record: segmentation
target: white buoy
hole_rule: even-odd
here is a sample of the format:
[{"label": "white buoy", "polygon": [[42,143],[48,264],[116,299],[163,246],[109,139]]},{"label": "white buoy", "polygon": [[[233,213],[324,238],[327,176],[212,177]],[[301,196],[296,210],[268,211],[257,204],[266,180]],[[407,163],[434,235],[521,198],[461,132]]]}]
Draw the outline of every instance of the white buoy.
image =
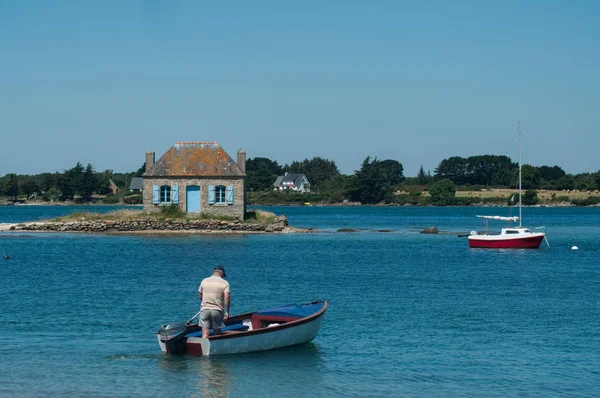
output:
[{"label": "white buoy", "polygon": [[572,246],[571,249],[572,250],[577,251],[575,250],[579,250],[580,249],[576,246]]}]

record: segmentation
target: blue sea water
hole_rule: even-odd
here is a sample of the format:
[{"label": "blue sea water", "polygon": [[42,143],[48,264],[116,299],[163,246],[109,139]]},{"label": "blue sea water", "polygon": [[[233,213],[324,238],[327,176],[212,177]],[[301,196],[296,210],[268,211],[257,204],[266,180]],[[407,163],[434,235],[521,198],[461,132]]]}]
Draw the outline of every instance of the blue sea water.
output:
[{"label": "blue sea water", "polygon": [[[10,260],[0,259],[0,357],[4,369],[0,372],[0,396],[317,396],[321,397],[392,396],[486,396],[597,396],[600,392],[600,208],[541,208],[523,209],[527,226],[546,225],[551,248],[535,250],[499,250],[469,249],[465,238],[457,238],[456,233],[482,228],[474,214],[509,214],[507,208],[329,207],[274,207],[267,209],[288,216],[291,225],[321,229],[315,234],[208,236],[125,236],[68,234],[0,233],[0,252],[10,255]],[[232,314],[288,303],[328,298],[330,306],[317,339],[305,346],[243,355],[207,358],[161,354],[154,333],[163,322],[187,320],[198,311],[197,286],[216,264],[225,264],[232,289]],[[34,209],[0,207],[0,223],[54,217],[55,208]],[[425,235],[415,232],[430,225],[455,234]],[[356,233],[335,232],[340,228],[358,228]]]}]

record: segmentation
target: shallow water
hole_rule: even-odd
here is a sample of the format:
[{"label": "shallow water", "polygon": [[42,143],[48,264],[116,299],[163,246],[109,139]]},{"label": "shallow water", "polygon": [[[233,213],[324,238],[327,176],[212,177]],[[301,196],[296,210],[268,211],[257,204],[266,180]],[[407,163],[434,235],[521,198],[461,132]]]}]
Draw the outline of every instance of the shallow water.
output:
[{"label": "shallow water", "polygon": [[[0,357],[5,368],[0,374],[0,396],[353,396],[597,396],[600,383],[600,333],[599,286],[600,209],[537,208],[524,210],[527,226],[546,225],[551,248],[536,250],[495,250],[469,249],[466,239],[450,235],[424,235],[414,232],[431,225],[455,233],[482,228],[474,214],[509,214],[506,208],[364,208],[289,207],[268,209],[286,214],[293,226],[314,227],[326,232],[314,234],[225,236],[116,236],[73,234],[26,234],[0,233],[0,253],[10,254],[10,260],[0,260],[0,325]],[[307,346],[237,356],[206,358],[169,356],[160,352],[154,334],[162,322],[187,320],[198,311],[197,286],[217,262],[226,266],[232,289],[232,314],[276,305],[325,298],[331,302],[319,336]],[[30,220],[28,209],[1,210],[0,223]],[[357,233],[334,233],[338,228],[360,228]],[[581,250],[569,250],[575,243]]]}]

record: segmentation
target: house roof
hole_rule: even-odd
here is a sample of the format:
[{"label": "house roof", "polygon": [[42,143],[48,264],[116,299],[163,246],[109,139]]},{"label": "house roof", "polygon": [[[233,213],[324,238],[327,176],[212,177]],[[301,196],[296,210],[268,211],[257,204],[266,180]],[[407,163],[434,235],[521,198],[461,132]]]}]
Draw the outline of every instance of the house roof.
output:
[{"label": "house roof", "polygon": [[[306,178],[304,174],[288,174],[284,176],[278,176],[274,184],[274,186],[279,187],[285,185],[293,184],[295,186],[300,186],[302,182],[302,180]],[[308,181],[307,178],[306,181]]]},{"label": "house roof", "polygon": [[119,188],[118,187],[110,177],[108,180],[108,181],[110,189],[114,190],[113,191],[117,190],[117,192]]},{"label": "house roof", "polygon": [[129,187],[130,190],[139,190],[143,189],[143,178],[139,177],[133,177],[131,181]]},{"label": "house roof", "polygon": [[217,142],[176,142],[144,175],[144,177],[195,176],[205,177],[214,176],[229,177],[245,175],[237,164],[220,146]]}]

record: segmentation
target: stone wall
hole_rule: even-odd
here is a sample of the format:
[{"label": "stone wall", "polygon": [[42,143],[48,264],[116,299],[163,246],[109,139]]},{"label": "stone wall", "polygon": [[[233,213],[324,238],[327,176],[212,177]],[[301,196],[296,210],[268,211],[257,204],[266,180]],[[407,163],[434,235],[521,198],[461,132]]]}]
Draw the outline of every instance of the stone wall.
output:
[{"label": "stone wall", "polygon": [[[153,203],[153,185],[178,185],[179,195],[179,201],[178,205],[182,211],[186,212],[186,187],[192,185],[200,186],[200,212],[218,216],[228,216],[237,218],[243,220],[246,208],[245,197],[245,177],[221,178],[166,178],[144,177],[143,182],[143,204],[144,210],[158,210],[160,206],[166,205],[162,204],[157,205]],[[208,200],[208,189],[209,185],[223,185],[225,186],[232,185],[234,190],[234,198],[233,205],[225,204],[217,204],[209,205]]]},{"label": "stone wall", "polygon": [[239,221],[201,220],[169,220],[161,221],[151,218],[145,218],[126,220],[62,222],[34,222],[10,226],[10,230],[34,231],[63,232],[127,232],[144,231],[148,232],[159,231],[224,232],[238,232],[242,233],[247,232],[289,232],[288,221],[285,216],[281,216],[272,224],[243,223]]}]

